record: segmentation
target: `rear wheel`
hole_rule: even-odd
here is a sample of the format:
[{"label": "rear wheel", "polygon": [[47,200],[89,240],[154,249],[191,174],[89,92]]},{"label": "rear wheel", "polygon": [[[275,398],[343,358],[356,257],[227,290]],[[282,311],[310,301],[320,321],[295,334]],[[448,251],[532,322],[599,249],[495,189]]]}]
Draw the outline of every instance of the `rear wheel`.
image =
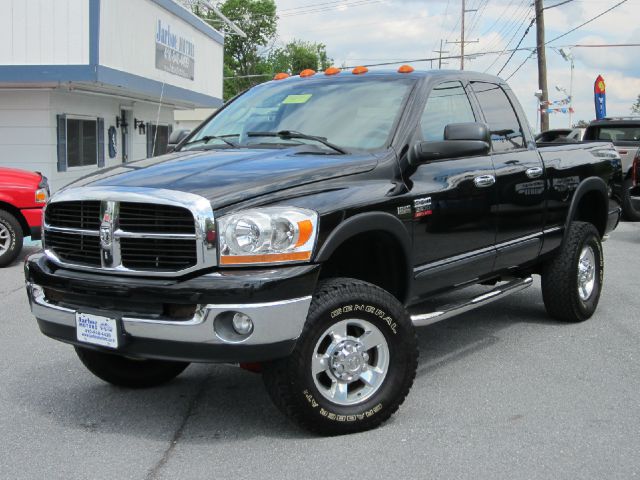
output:
[{"label": "rear wheel", "polygon": [[23,233],[19,222],[12,214],[4,210],[0,210],[0,267],[6,266],[13,262],[20,252],[23,244]]},{"label": "rear wheel", "polygon": [[597,308],[602,287],[604,266],[602,248],[598,231],[592,224],[583,222],[572,222],[568,230],[562,248],[544,267],[542,274],[542,291],[544,303],[548,314],[552,317],[563,321],[578,322],[583,321],[591,317]]},{"label": "rear wheel", "polygon": [[358,280],[341,278],[329,280],[321,284],[314,296],[303,332],[291,356],[265,365],[264,374],[265,385],[275,404],[291,419],[305,428],[318,433],[332,435],[364,431],[378,426],[395,412],[406,397],[415,377],[418,356],[415,330],[405,309],[392,295],[376,286]]},{"label": "rear wheel", "polygon": [[95,350],[79,347],[75,347],[75,351],[86,368],[95,375],[108,383],[129,388],[147,388],[163,384],[173,379],[185,370],[190,363],[184,362],[178,362],[140,359],[133,359],[114,354],[106,353]]}]

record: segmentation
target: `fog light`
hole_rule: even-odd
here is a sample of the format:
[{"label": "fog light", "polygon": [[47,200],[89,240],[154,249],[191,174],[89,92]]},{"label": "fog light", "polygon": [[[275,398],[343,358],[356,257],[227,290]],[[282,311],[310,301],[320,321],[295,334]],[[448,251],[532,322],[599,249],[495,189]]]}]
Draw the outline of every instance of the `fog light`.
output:
[{"label": "fog light", "polygon": [[233,316],[232,323],[233,328],[238,334],[243,335],[249,335],[253,330],[253,323],[250,317],[240,312],[236,312]]}]

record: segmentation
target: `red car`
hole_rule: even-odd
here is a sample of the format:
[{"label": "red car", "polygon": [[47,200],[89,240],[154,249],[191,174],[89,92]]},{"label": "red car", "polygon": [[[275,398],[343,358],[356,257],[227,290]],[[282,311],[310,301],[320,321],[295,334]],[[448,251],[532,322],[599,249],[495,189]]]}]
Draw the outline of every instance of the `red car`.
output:
[{"label": "red car", "polygon": [[12,262],[21,251],[24,237],[29,235],[35,240],[40,239],[42,211],[49,197],[49,189],[46,177],[38,173],[8,168],[0,168],[0,267],[6,266]]}]

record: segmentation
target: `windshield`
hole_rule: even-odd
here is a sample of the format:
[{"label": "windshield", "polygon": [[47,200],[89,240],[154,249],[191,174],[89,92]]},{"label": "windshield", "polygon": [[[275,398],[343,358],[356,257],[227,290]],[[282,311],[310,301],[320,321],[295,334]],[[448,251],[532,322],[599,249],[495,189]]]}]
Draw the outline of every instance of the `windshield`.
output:
[{"label": "windshield", "polygon": [[189,140],[189,144],[184,146],[183,150],[205,148],[230,148],[222,139],[226,139],[238,146],[266,146],[276,144],[309,144],[325,150],[332,151],[329,147],[311,139],[276,136],[260,136],[259,133],[288,131],[321,138],[336,146],[347,149],[365,150],[381,148],[385,145],[403,105],[415,80],[407,78],[374,78],[342,79],[287,80],[279,82],[272,82],[253,88],[234,101],[213,118]]}]

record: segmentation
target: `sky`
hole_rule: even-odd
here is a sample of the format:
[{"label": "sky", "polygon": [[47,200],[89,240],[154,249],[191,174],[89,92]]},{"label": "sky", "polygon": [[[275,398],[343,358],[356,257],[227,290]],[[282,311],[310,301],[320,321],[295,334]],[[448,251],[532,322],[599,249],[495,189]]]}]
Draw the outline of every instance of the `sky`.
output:
[{"label": "sky", "polygon": [[[276,0],[279,18],[277,43],[282,44],[298,39],[323,43],[336,66],[349,66],[437,57],[441,41],[455,42],[460,40],[461,0]],[[566,97],[556,86],[569,92],[571,88],[571,66],[556,50],[563,47],[574,56],[573,91],[573,122],[595,119],[593,88],[596,77],[601,74],[607,84],[607,116],[628,116],[632,105],[640,93],[640,47],[614,47],[598,48],[568,47],[574,45],[640,43],[640,0],[628,0],[610,12],[558,40],[549,43],[546,48],[549,94],[550,100],[560,100]],[[535,25],[523,36],[534,14],[531,0],[467,0],[466,8],[478,11],[466,13],[466,39],[479,41],[467,44],[465,53],[482,52],[501,52],[515,47],[522,38],[521,47],[535,47]],[[511,51],[501,54],[482,55],[472,60],[465,59],[465,69],[501,75],[516,93],[534,130],[538,131],[536,110],[538,101],[534,94],[538,90],[536,57],[528,51],[516,52],[510,60]],[[545,10],[545,32],[547,41],[565,33],[617,4],[621,0],[571,0],[566,4]],[[569,114],[550,115],[550,128],[565,128],[569,126]],[[459,44],[444,44],[442,49],[455,55],[460,53]],[[429,61],[410,62],[417,69],[430,69],[433,65]],[[442,68],[460,69],[460,62],[455,58]],[[565,0],[546,0],[545,7],[560,3]],[[438,68],[436,60],[432,68]]]}]

